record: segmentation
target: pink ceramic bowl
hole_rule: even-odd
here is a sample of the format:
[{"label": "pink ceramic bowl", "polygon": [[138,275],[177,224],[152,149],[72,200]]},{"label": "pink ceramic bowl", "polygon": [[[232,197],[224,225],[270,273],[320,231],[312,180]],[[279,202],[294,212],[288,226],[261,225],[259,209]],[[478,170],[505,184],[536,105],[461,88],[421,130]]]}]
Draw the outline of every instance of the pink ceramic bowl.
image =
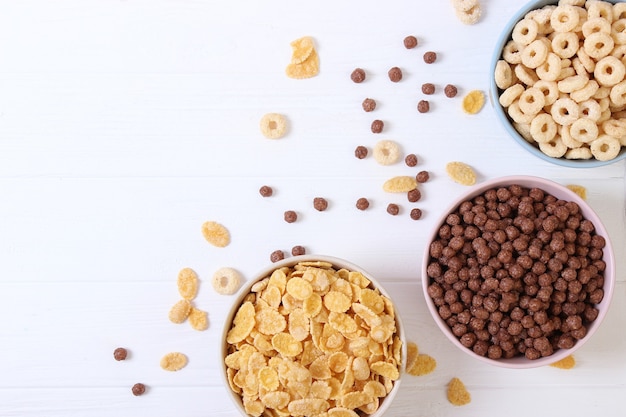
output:
[{"label": "pink ceramic bowl", "polygon": [[[529,176],[509,176],[486,181],[473,187],[455,199],[448,209],[444,211],[428,238],[428,245],[423,256],[422,275],[423,291],[428,308],[438,327],[454,345],[473,358],[495,366],[520,369],[538,367],[554,363],[570,355],[586,343],[600,326],[608,310],[614,289],[615,277],[615,265],[613,249],[607,232],[599,217],[583,199],[566,187],[546,179]],[[483,251],[485,246],[476,245],[477,250],[467,246],[462,249],[455,249],[477,237],[474,229],[469,235],[463,234],[463,238],[450,243],[451,237],[443,241],[446,248],[445,256],[441,254],[441,246],[433,245],[433,241],[440,240],[440,230],[447,222],[449,214],[457,211],[462,205],[466,210],[469,206],[467,201],[475,201],[476,196],[484,196],[486,191],[504,188],[515,184],[527,189],[538,188],[560,200],[576,203],[583,218],[591,221],[595,229],[594,233],[604,238],[605,245],[602,251],[600,265],[604,265],[604,272],[598,272],[595,276],[595,282],[600,284],[604,297],[598,297],[599,292],[591,297],[592,289],[581,282],[589,281],[584,277],[588,271],[581,273],[582,269],[574,264],[562,264],[562,271],[556,272],[559,268],[557,263],[544,259],[538,259],[536,253],[519,246],[511,250],[507,243],[509,257],[503,256],[500,263],[510,266],[517,263],[516,267],[498,275],[499,267],[494,261],[491,268],[480,269],[487,263],[486,259],[497,256],[503,248],[495,246],[488,252]],[[518,324],[499,326],[508,329],[512,344],[517,345],[521,340],[546,336],[546,340],[541,339],[528,353],[529,358],[520,352],[516,356],[508,358],[503,354],[498,358],[498,347],[492,347],[490,353],[488,347],[493,344],[502,346],[498,339],[503,340],[510,338],[502,333],[498,334],[497,322],[500,314],[491,315],[494,310],[502,313],[502,321],[508,317]],[[589,293],[584,302],[590,310],[586,313],[575,311],[582,320],[582,327],[586,328],[586,332],[580,328],[581,324],[578,318],[571,318],[567,326],[551,331],[549,324],[544,328],[541,323],[545,324],[547,315],[549,320],[557,315],[557,311],[551,310],[555,304],[561,304],[561,322],[564,323],[567,316],[573,313],[569,304],[566,309],[561,297],[569,292],[576,294]],[[526,292],[525,278],[532,284],[532,273],[537,278],[540,274],[544,264],[546,272],[554,271],[551,283],[544,275],[543,281],[535,280],[536,288],[530,292],[529,298],[523,297]],[[544,227],[527,223],[523,229],[517,222],[521,235],[532,235]],[[470,317],[485,318],[484,309],[490,314],[483,322],[486,332],[471,332],[471,327],[481,329],[479,320],[467,323]],[[467,269],[467,262],[463,257],[473,258],[477,266],[468,276],[468,271],[459,272],[463,267]],[[460,226],[475,223],[480,224],[480,220],[470,219],[471,214],[460,216]],[[468,301],[476,294],[483,295],[480,314],[472,304],[476,305],[478,300]],[[466,281],[457,285],[456,297],[453,292],[444,294],[455,281]],[[507,232],[505,240],[501,233],[498,240],[502,243],[507,240],[513,242],[515,235],[509,236]],[[532,321],[527,317],[521,319],[520,310],[511,311],[521,304],[522,315],[533,317]],[[569,285],[569,281],[577,281],[571,288],[562,286],[563,282]],[[484,227],[477,226],[479,236],[484,236]],[[516,208],[509,215],[512,219],[519,214]],[[559,334],[564,334],[560,347],[557,343]],[[464,330],[475,335],[462,337]],[[478,261],[477,252],[484,254],[482,260]],[[510,285],[516,281],[522,283],[515,288]],[[463,297],[460,291],[464,284],[466,291]],[[451,305],[456,302],[460,303],[451,308],[456,313],[450,313]],[[457,258],[452,263],[445,260],[453,257]],[[598,274],[603,277],[603,283],[597,280]],[[544,353],[540,356],[536,348],[541,348]],[[435,285],[429,290],[430,285],[439,281],[439,286]],[[456,335],[451,331],[456,322]],[[519,294],[516,302],[513,293]],[[453,224],[458,218],[450,218]],[[456,315],[462,308],[465,312]],[[576,335],[568,340],[567,335]],[[545,347],[548,340],[551,348]],[[444,227],[444,238],[448,229]],[[499,304],[504,298],[508,302]],[[533,261],[530,269],[529,258]],[[541,236],[546,237],[546,229]],[[521,270],[518,265],[526,265]],[[545,311],[537,316],[537,311]],[[584,291],[575,292],[582,287]],[[457,226],[455,235],[459,235]],[[477,343],[482,339],[486,343]],[[457,317],[450,320],[450,315]],[[504,292],[510,293],[503,297]],[[521,259],[526,254],[530,256]],[[484,302],[489,297],[489,303]],[[461,325],[466,323],[466,329]],[[595,319],[588,319],[596,315]]]}]

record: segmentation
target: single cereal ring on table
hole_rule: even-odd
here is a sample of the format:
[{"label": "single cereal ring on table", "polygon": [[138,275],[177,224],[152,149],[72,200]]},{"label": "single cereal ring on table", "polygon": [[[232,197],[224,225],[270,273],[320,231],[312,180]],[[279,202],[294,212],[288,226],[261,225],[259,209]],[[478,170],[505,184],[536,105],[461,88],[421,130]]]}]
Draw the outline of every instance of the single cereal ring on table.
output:
[{"label": "single cereal ring on table", "polygon": [[576,148],[583,146],[583,143],[576,140],[570,135],[570,126],[561,126],[559,130],[559,133],[562,141],[567,147],[571,149]]},{"label": "single cereal ring on table", "polygon": [[461,10],[457,9],[455,12],[458,18],[461,22],[465,24],[470,25],[474,24],[478,22],[482,14],[482,10],[478,2],[476,5],[466,10]]},{"label": "single cereal ring on table", "polygon": [[543,41],[538,39],[533,41],[522,50],[521,54],[521,58],[522,64],[529,68],[535,69],[544,63],[547,59],[549,50],[548,45]]},{"label": "single cereal ring on table", "polygon": [[621,145],[618,139],[617,139],[605,134],[603,134],[593,141],[590,145],[591,152],[595,159],[602,161],[606,161],[614,159],[619,153],[621,149]]},{"label": "single cereal ring on table", "polygon": [[284,136],[286,132],[286,121],[285,117],[281,114],[277,113],[267,113],[261,118],[260,123],[260,128],[262,133],[266,138],[271,139],[278,139]]},{"label": "single cereal ring on table", "polygon": [[536,74],[540,80],[551,81],[555,81],[559,77],[562,68],[561,63],[561,58],[553,52],[549,52],[544,62],[536,68]]},{"label": "single cereal ring on table", "polygon": [[595,121],[588,118],[579,118],[570,125],[569,130],[571,137],[577,141],[585,143],[590,143],[598,138],[599,131],[598,126]]},{"label": "single cereal ring on table", "polygon": [[515,65],[514,72],[515,76],[523,83],[528,86],[534,85],[539,79],[534,69],[529,68],[522,64]]},{"label": "single cereal ring on table", "polygon": [[531,120],[530,126],[530,132],[533,139],[538,143],[546,143],[552,141],[555,137],[557,133],[557,126],[553,118],[549,114],[545,113],[540,113]]},{"label": "single cereal ring on table", "polygon": [[600,105],[598,101],[593,99],[589,99],[579,103],[579,111],[580,117],[589,119],[596,122],[600,119],[602,111]]},{"label": "single cereal ring on table", "polygon": [[570,32],[560,32],[555,34],[551,41],[552,51],[560,57],[564,59],[573,57],[578,52],[579,46],[579,41],[578,37],[576,33]]},{"label": "single cereal ring on table", "polygon": [[588,19],[582,24],[582,32],[585,38],[594,33],[602,33],[611,34],[611,23],[605,19],[600,17]]},{"label": "single cereal ring on table", "polygon": [[544,106],[550,106],[558,99],[560,94],[558,90],[557,83],[554,81],[538,80],[533,86],[533,88],[537,88],[543,93],[544,97]]},{"label": "single cereal ring on table", "polygon": [[591,159],[593,156],[590,149],[587,147],[581,147],[577,148],[574,148],[570,149],[565,153],[564,157],[567,159],[577,159],[584,160]]},{"label": "single cereal ring on table", "polygon": [[511,64],[517,64],[521,63],[521,52],[523,49],[523,45],[518,45],[515,41],[511,40],[504,46],[502,56],[505,61]]},{"label": "single cereal ring on table", "polygon": [[598,82],[592,79],[587,82],[583,88],[574,91],[570,93],[570,98],[579,103],[591,99],[598,90],[599,86]]},{"label": "single cereal ring on table", "polygon": [[399,145],[395,142],[391,140],[381,140],[375,144],[373,151],[373,155],[375,159],[379,164],[384,165],[391,165],[397,162],[400,157],[400,150]]},{"label": "single cereal ring on table", "polygon": [[559,3],[559,4],[564,5],[581,6],[580,7],[584,6],[587,0],[560,0]]},{"label": "single cereal ring on table", "polygon": [[479,5],[479,1],[477,0],[452,0],[452,4],[455,9],[456,10],[465,11],[469,10],[478,5]]},{"label": "single cereal ring on table", "polygon": [[589,77],[584,75],[572,75],[557,82],[558,90],[562,93],[570,93],[580,89],[584,87],[589,81]]},{"label": "single cereal ring on table", "polygon": [[597,32],[598,33],[593,33],[586,37],[583,43],[583,49],[589,57],[598,60],[610,54],[614,47],[615,43],[611,35],[605,33]]},{"label": "single cereal ring on table", "polygon": [[626,105],[626,80],[613,86],[610,91],[609,97],[611,102],[615,105],[619,106]]},{"label": "single cereal ring on table", "polygon": [[530,124],[535,116],[533,115],[526,114],[522,112],[519,106],[519,100],[516,100],[510,104],[507,108],[507,113],[512,120],[516,123],[525,124]]},{"label": "single cereal ring on table", "polygon": [[554,137],[551,141],[539,143],[539,148],[542,152],[548,156],[552,157],[557,158],[564,156],[568,149],[568,148],[562,141],[560,137]]},{"label": "single cereal ring on table", "polygon": [[614,21],[613,14],[613,5],[605,1],[586,1],[587,15],[589,20],[598,17],[603,18],[610,22]]},{"label": "single cereal ring on table", "polygon": [[511,86],[513,82],[513,72],[509,64],[504,60],[502,59],[497,61],[495,68],[494,75],[495,82],[498,88],[503,90]]},{"label": "single cereal ring on table", "polygon": [[626,68],[622,62],[617,58],[613,56],[605,56],[597,62],[593,74],[594,74],[594,78],[600,85],[607,86],[612,86],[622,81],[626,73]]},{"label": "single cereal ring on table", "polygon": [[572,124],[575,120],[579,118],[579,108],[577,103],[573,100],[567,97],[563,97],[558,99],[552,104],[550,113],[555,122],[561,125],[568,125]]},{"label": "single cereal ring on table", "polygon": [[538,23],[534,20],[530,18],[524,18],[517,23],[514,28],[512,33],[512,37],[513,41],[520,45],[528,45],[532,42],[537,39],[538,31]]},{"label": "single cereal ring on table", "polygon": [[519,105],[520,109],[523,113],[531,115],[535,115],[539,113],[545,105],[545,97],[543,93],[539,88],[531,87],[522,92],[519,98]]},{"label": "single cereal ring on table", "polygon": [[577,7],[569,5],[563,5],[559,4],[553,11],[550,18],[550,23],[553,29],[557,32],[570,32],[574,30],[579,23],[580,17],[578,12]]},{"label": "single cereal ring on table", "polygon": [[505,107],[509,107],[513,102],[519,98],[521,94],[526,90],[522,85],[518,83],[511,86],[504,90],[501,94],[499,98],[499,102],[501,106]]}]

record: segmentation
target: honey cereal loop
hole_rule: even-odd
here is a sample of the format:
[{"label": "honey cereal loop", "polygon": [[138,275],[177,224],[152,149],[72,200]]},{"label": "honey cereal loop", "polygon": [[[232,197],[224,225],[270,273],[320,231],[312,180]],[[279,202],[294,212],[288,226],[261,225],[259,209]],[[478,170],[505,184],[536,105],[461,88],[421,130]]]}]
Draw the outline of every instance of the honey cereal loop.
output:
[{"label": "honey cereal loop", "polygon": [[447,163],[446,167],[446,171],[449,177],[454,181],[462,185],[469,186],[475,184],[477,179],[476,174],[473,168],[469,165],[462,162],[455,161]]},{"label": "honey cereal loop", "polygon": [[230,242],[230,234],[227,228],[221,224],[217,222],[213,221],[207,221],[202,224],[201,230],[204,237],[211,245],[222,248],[227,246]]},{"label": "honey cereal loop", "polygon": [[397,162],[400,157],[400,150],[399,146],[395,141],[389,140],[381,140],[375,144],[373,151],[373,155],[375,159],[379,164],[384,165],[391,165]]},{"label": "honey cereal loop", "polygon": [[463,99],[463,104],[462,102],[463,109],[466,113],[471,114],[477,114],[482,108],[485,102],[485,96],[483,92],[479,90],[473,90],[468,93]]},{"label": "honey cereal loop", "polygon": [[261,117],[260,126],[261,132],[266,138],[271,139],[277,139],[281,138],[285,135],[287,126],[286,118],[282,114],[276,113],[268,113]]},{"label": "honey cereal loop", "polygon": [[180,370],[186,366],[188,362],[187,356],[182,353],[178,352],[170,352],[165,355],[161,358],[160,365],[163,370],[174,372]]},{"label": "honey cereal loop", "polygon": [[225,295],[231,295],[235,293],[238,289],[241,281],[241,276],[239,272],[233,268],[229,267],[222,267],[215,271],[213,275],[211,283],[214,289],[218,294]]},{"label": "honey cereal loop", "polygon": [[451,379],[448,385],[447,391],[447,395],[448,401],[452,404],[456,406],[461,406],[469,404],[471,401],[471,396],[464,384],[459,378],[455,377]]}]

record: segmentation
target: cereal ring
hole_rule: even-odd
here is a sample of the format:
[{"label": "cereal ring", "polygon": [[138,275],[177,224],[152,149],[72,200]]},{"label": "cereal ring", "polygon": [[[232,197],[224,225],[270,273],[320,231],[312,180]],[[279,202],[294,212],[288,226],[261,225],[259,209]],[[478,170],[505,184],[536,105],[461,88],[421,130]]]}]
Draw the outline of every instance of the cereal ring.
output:
[{"label": "cereal ring", "polygon": [[613,16],[614,20],[619,20],[625,18],[626,18],[626,3],[620,2],[613,4]]},{"label": "cereal ring", "polygon": [[565,5],[580,6],[580,7],[584,6],[587,0],[559,0],[559,5]]},{"label": "cereal ring", "polygon": [[550,142],[539,143],[539,148],[542,152],[548,156],[556,158],[560,158],[567,152],[568,148],[562,141],[559,137],[554,137]]},{"label": "cereal ring", "polygon": [[534,20],[530,18],[524,18],[517,23],[514,28],[512,34],[512,38],[515,43],[522,45],[528,45],[536,39],[538,34],[538,23]]},{"label": "cereal ring", "polygon": [[579,118],[571,124],[569,128],[569,132],[572,138],[580,142],[589,143],[598,138],[599,130],[597,124],[592,120],[588,118]]},{"label": "cereal ring", "polygon": [[614,159],[619,153],[621,149],[620,142],[616,139],[605,134],[600,136],[590,144],[590,148],[591,152],[595,159],[602,161],[606,161]]},{"label": "cereal ring", "polygon": [[578,12],[576,7],[569,5],[559,5],[552,13],[550,19],[550,23],[553,29],[557,32],[572,32],[579,22],[580,16]]},{"label": "cereal ring", "polygon": [[232,268],[228,267],[224,267],[217,269],[214,274],[212,280],[212,285],[215,290],[218,294],[225,295],[231,295],[235,293],[238,289],[241,281],[241,277],[240,273],[236,270]]},{"label": "cereal ring", "polygon": [[463,23],[469,25],[474,24],[478,22],[482,14],[482,10],[480,4],[476,4],[476,5],[467,10],[456,10],[456,15],[459,20]]},{"label": "cereal ring", "polygon": [[567,147],[571,149],[574,148],[578,148],[584,145],[583,144],[583,143],[576,140],[570,135],[570,126],[561,126],[559,130],[560,136],[562,141]]},{"label": "cereal ring", "polygon": [[611,102],[618,106],[626,104],[626,80],[613,86],[610,91],[609,97]]},{"label": "cereal ring", "polygon": [[597,100],[601,100],[609,97],[611,89],[611,87],[602,86],[598,88],[598,90],[593,94],[592,98],[596,99]]},{"label": "cereal ring", "polygon": [[589,77],[584,75],[573,75],[558,81],[557,86],[559,91],[563,93],[570,93],[574,91],[578,90],[584,87],[589,81]]},{"label": "cereal ring", "polygon": [[540,66],[536,67],[536,73],[539,79],[549,81],[555,81],[559,76],[562,68],[561,65],[561,58],[553,52],[549,52],[546,59]]},{"label": "cereal ring", "polygon": [[610,108],[611,102],[611,101],[609,97],[607,97],[597,100],[599,104],[600,108],[600,111],[603,112]]},{"label": "cereal ring", "polygon": [[577,75],[587,75],[588,73],[585,67],[582,63],[581,60],[577,57],[576,57],[571,60],[571,65]]},{"label": "cereal ring", "polygon": [[583,43],[583,48],[589,57],[593,58],[598,60],[610,54],[613,49],[615,44],[612,37],[604,33],[598,32],[588,35],[590,36],[586,37]]},{"label": "cereal ring", "polygon": [[570,149],[565,153],[564,157],[567,159],[579,159],[584,160],[591,159],[593,155],[592,156],[591,150],[587,147],[580,147],[578,148],[574,148]]},{"label": "cereal ring", "polygon": [[603,18],[610,22],[614,21],[613,16],[613,5],[605,1],[594,1],[596,0],[586,2],[586,6],[588,15],[588,19],[599,18],[597,17]]},{"label": "cereal ring", "polygon": [[532,115],[536,115],[544,107],[545,103],[545,97],[542,91],[534,87],[526,89],[519,97],[519,102],[520,110],[526,114]]},{"label": "cereal ring", "polygon": [[578,37],[575,33],[571,32],[558,32],[552,39],[551,43],[552,51],[562,58],[570,58],[574,56],[578,51],[579,47],[579,41]]},{"label": "cereal ring", "polygon": [[466,11],[471,9],[479,4],[478,0],[452,0],[452,4],[456,11],[457,10]]},{"label": "cereal ring", "polygon": [[262,133],[266,138],[271,139],[277,139],[282,137],[285,135],[287,126],[285,117],[281,114],[275,113],[266,113],[261,119],[260,124],[260,128]]},{"label": "cereal ring", "polygon": [[579,103],[579,111],[580,117],[591,119],[595,122],[599,120],[602,111],[599,102],[593,99],[589,99]]},{"label": "cereal ring", "polygon": [[513,73],[509,63],[502,59],[497,61],[495,68],[494,75],[495,82],[498,88],[503,89],[503,90],[511,86],[513,82]]},{"label": "cereal ring", "polygon": [[571,67],[562,68],[556,81],[560,81],[565,79],[569,77],[576,76],[577,74],[573,67],[569,66]]},{"label": "cereal ring", "polygon": [[509,107],[513,102],[519,98],[521,94],[525,91],[524,87],[519,83],[509,87],[502,92],[499,98],[499,102],[501,106],[505,107]]},{"label": "cereal ring", "polygon": [[504,60],[511,64],[517,64],[521,63],[521,52],[523,49],[523,45],[518,44],[512,40],[504,46],[502,56]]},{"label": "cereal ring", "polygon": [[604,133],[621,141],[622,138],[626,137],[626,124],[623,120],[617,119],[610,119],[602,122],[601,126]]},{"label": "cereal ring", "polygon": [[598,124],[602,124],[601,123],[610,119],[612,115],[612,113],[610,109],[606,109],[605,111],[601,112],[600,118],[597,121]]},{"label": "cereal ring", "polygon": [[512,120],[516,123],[525,124],[530,124],[534,116],[532,115],[526,114],[522,112],[519,106],[519,100],[515,100],[514,102],[509,105],[507,109],[507,113]]},{"label": "cereal ring", "polygon": [[531,86],[539,80],[534,69],[528,68],[523,65],[516,65],[514,69],[514,73],[519,80],[528,86]]},{"label": "cereal ring", "polygon": [[525,124],[513,122],[513,126],[518,133],[528,142],[530,143],[534,143],[535,142],[530,132],[530,124],[528,123],[523,123]]},{"label": "cereal ring", "polygon": [[606,56],[597,62],[593,74],[594,74],[594,78],[600,85],[607,86],[612,86],[622,81],[626,73],[626,68],[622,62],[617,58],[613,56]]},{"label": "cereal ring", "polygon": [[556,100],[552,105],[550,114],[551,114],[555,122],[562,125],[569,125],[573,123],[579,116],[579,108],[577,103],[573,100],[569,98],[564,97]]},{"label": "cereal ring", "polygon": [[395,142],[391,140],[381,140],[374,145],[373,154],[375,159],[379,164],[384,165],[391,165],[397,162],[400,157],[400,150],[399,145]]},{"label": "cereal ring", "polygon": [[526,15],[527,18],[530,18],[536,21],[538,25],[538,33],[540,34],[547,35],[554,32],[554,30],[550,24],[550,18],[553,11],[558,6],[554,5],[546,5],[540,9],[536,9],[529,12]]},{"label": "cereal ring", "polygon": [[549,114],[545,113],[540,113],[531,120],[530,127],[530,132],[533,139],[538,143],[546,143],[552,141],[555,137],[557,133],[557,126],[553,118]]},{"label": "cereal ring", "polygon": [[595,61],[585,52],[584,48],[579,48],[577,52],[577,57],[583,65],[589,74],[593,73],[593,72],[595,68]]},{"label": "cereal ring", "polygon": [[559,93],[556,81],[538,80],[532,87],[539,89],[544,95],[544,105],[549,106],[553,104],[559,97]]},{"label": "cereal ring", "polygon": [[613,22],[611,26],[611,34],[616,44],[622,45],[626,44],[626,19],[621,19]]},{"label": "cereal ring", "polygon": [[547,44],[540,40],[535,40],[525,47],[521,53],[522,64],[529,68],[535,69],[544,63],[547,59],[549,50]]},{"label": "cereal ring", "polygon": [[621,61],[623,61],[626,56],[626,45],[616,45],[612,52],[611,51],[611,56],[615,57]]},{"label": "cereal ring", "polygon": [[611,34],[611,23],[605,19],[600,17],[589,19],[583,23],[582,27],[582,31],[585,38],[594,33],[602,33]]}]

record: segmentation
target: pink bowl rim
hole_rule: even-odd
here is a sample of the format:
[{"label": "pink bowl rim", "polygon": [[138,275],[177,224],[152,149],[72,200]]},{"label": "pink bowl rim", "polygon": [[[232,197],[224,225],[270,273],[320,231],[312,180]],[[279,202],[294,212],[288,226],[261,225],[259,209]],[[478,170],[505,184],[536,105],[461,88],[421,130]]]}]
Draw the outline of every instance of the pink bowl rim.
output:
[{"label": "pink bowl rim", "polygon": [[[524,369],[540,367],[554,363],[572,354],[583,346],[593,335],[602,323],[609,309],[613,295],[615,283],[615,261],[613,247],[607,230],[600,218],[584,199],[565,186],[554,181],[540,177],[527,175],[512,175],[487,180],[473,186],[454,199],[437,220],[426,241],[422,262],[422,288],[426,304],[430,313],[438,327],[447,338],[457,347],[471,357],[494,366],[517,369]],[[518,357],[510,359],[492,359],[478,355],[461,344],[459,340],[451,332],[448,326],[439,315],[434,304],[427,291],[429,280],[426,270],[430,258],[429,247],[448,214],[455,209],[464,201],[480,194],[492,188],[516,184],[529,188],[539,188],[561,199],[566,199],[578,204],[585,218],[592,221],[598,234],[604,237],[606,241],[603,259],[606,263],[604,289],[605,293],[602,301],[597,305],[599,312],[598,317],[588,328],[586,336],[578,341],[572,349],[560,349],[550,356],[534,360],[529,360],[524,357]]]}]

